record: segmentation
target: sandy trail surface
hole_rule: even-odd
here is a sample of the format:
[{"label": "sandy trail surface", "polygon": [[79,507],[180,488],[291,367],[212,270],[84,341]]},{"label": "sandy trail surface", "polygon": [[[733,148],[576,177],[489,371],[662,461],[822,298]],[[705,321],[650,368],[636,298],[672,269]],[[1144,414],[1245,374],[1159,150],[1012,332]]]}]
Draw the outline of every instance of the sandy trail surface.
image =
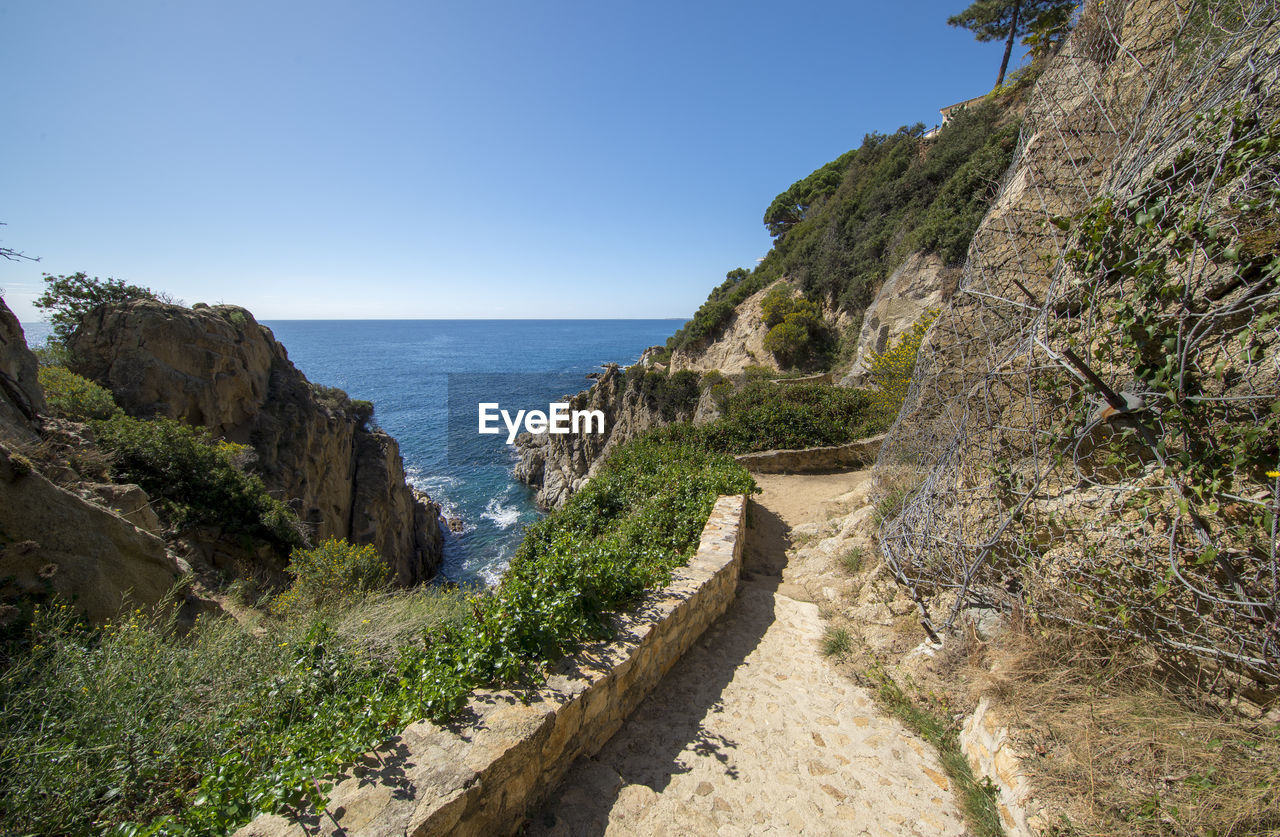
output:
[{"label": "sandy trail surface", "polygon": [[579,759],[543,809],[532,814],[529,835],[963,835],[965,828],[932,748],[876,707],[869,692],[838,673],[821,652],[824,624],[812,593],[836,558],[829,555],[824,567],[788,560],[791,528],[837,519],[865,501],[869,471],[821,475],[758,475],[763,492],[752,503],[743,577],[735,602],[679,662],[596,757]]}]

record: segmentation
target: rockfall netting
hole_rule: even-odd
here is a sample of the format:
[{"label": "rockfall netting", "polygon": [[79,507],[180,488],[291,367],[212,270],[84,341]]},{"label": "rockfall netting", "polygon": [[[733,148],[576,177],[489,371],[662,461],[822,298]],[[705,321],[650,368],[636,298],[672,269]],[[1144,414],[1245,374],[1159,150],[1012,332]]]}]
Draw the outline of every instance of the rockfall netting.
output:
[{"label": "rockfall netting", "polygon": [[1037,82],[1027,109],[1018,157],[972,244],[961,287],[923,342],[911,391],[878,461],[886,516],[879,535],[888,565],[916,598],[931,632],[953,628],[966,607],[995,607],[1097,628],[1149,642],[1170,660],[1210,673],[1232,671],[1263,684],[1280,684],[1280,575],[1277,571],[1277,519],[1280,486],[1280,2],[1090,1],[1071,36]]}]

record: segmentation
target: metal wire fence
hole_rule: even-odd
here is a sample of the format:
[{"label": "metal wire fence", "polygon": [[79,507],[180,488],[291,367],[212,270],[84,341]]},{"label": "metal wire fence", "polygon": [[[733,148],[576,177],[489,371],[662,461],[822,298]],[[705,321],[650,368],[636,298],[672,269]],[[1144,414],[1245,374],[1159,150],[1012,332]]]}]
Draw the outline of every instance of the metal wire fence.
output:
[{"label": "metal wire fence", "polygon": [[1076,29],[1037,82],[1025,115],[1018,157],[972,244],[960,289],[923,342],[910,392],[877,463],[890,515],[879,532],[887,563],[916,598],[929,631],[951,629],[967,606],[1022,609],[1047,619],[1086,624],[1151,643],[1169,659],[1208,672],[1234,671],[1262,684],[1280,684],[1280,575],[1277,571],[1277,519],[1280,503],[1280,15],[1280,2],[1111,1],[1086,5]]}]

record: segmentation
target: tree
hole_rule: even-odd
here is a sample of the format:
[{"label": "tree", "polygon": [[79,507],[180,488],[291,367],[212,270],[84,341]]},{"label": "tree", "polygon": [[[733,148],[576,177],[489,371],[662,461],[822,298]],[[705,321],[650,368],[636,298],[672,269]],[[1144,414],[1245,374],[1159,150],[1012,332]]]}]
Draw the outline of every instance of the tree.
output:
[{"label": "tree", "polygon": [[[23,259],[31,261],[39,261],[39,257],[34,257],[28,256],[21,252],[7,247],[0,247],[0,257],[8,260],[15,261]],[[4,222],[0,222],[0,226],[5,225]]]},{"label": "tree", "polygon": [[158,295],[148,288],[129,284],[110,278],[103,280],[79,272],[71,275],[57,276],[49,274],[42,275],[47,286],[41,296],[35,300],[34,305],[47,312],[47,318],[53,328],[53,340],[65,344],[88,312],[100,305],[122,303],[137,299],[158,299]]},{"label": "tree", "polygon": [[968,29],[974,33],[977,40],[984,43],[1005,38],[1005,49],[995,87],[999,87],[1004,80],[1015,39],[1033,32],[1045,32],[1051,25],[1064,26],[1070,18],[1071,12],[1077,4],[1076,0],[974,0],[973,4],[960,13],[947,19],[949,25]]}]

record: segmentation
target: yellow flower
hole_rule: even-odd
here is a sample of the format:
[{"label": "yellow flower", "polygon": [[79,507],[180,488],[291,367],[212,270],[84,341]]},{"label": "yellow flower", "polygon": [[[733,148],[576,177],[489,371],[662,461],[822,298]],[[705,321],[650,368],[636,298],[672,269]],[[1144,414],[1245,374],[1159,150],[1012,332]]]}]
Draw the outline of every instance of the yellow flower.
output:
[{"label": "yellow flower", "polygon": [[1266,477],[1273,478],[1280,477],[1280,471],[1273,470],[1266,472]]}]

